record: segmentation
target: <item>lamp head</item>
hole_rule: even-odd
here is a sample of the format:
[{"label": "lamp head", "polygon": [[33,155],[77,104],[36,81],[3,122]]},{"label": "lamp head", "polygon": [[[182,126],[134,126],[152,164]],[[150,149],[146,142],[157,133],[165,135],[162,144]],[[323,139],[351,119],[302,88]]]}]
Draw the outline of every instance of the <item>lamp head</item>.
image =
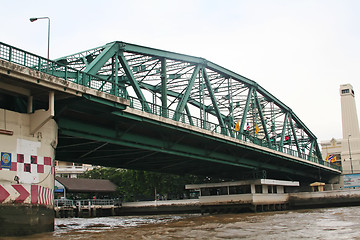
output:
[{"label": "lamp head", "polygon": [[29,20],[32,22],[37,21],[39,19],[37,18],[30,18]]}]

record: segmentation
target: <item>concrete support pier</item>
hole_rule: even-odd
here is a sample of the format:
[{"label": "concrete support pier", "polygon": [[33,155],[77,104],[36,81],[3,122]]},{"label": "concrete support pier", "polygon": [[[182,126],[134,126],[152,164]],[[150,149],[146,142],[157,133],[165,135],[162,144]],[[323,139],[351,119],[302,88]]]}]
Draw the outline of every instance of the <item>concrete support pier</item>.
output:
[{"label": "concrete support pier", "polygon": [[0,150],[1,157],[0,168],[0,236],[14,236],[25,235],[49,231],[53,231],[54,227],[54,212],[53,208],[54,202],[54,157],[57,140],[57,127],[56,122],[52,119],[53,113],[53,93],[49,93],[49,110],[39,110],[34,113],[20,113],[4,109],[0,109]]}]

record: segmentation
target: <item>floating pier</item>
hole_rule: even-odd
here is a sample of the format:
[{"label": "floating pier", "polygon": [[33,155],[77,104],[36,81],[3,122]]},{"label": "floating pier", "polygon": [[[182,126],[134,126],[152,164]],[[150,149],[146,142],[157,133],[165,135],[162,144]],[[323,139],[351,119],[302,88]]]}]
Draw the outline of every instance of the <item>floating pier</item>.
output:
[{"label": "floating pier", "polygon": [[99,217],[112,216],[119,215],[119,210],[121,206],[118,201],[113,200],[109,199],[100,199],[90,200],[92,199],[73,201],[74,200],[56,199],[54,209],[55,213],[55,217],[59,218],[76,217]]}]

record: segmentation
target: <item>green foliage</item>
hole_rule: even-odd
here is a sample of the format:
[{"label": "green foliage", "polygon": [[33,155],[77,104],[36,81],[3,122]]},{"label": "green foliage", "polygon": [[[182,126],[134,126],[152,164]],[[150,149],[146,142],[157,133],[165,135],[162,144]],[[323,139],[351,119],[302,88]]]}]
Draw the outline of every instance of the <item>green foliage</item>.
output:
[{"label": "green foliage", "polygon": [[209,182],[210,178],[204,178],[192,175],[187,175],[183,176],[161,173],[137,170],[132,170],[113,168],[99,167],[84,173],[83,178],[103,179],[107,179],[117,185],[117,194],[125,201],[150,200],[155,200],[155,193],[159,198],[164,197],[167,199],[181,199],[187,194],[185,190],[185,185],[189,184]]}]

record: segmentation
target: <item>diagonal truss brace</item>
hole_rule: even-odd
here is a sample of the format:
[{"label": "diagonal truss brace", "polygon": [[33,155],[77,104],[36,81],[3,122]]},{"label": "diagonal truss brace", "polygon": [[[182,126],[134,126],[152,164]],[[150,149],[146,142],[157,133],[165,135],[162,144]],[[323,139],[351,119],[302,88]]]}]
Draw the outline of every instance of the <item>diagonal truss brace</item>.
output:
[{"label": "diagonal truss brace", "polygon": [[281,136],[280,143],[280,147],[283,147],[284,145],[285,131],[286,133],[287,124],[289,116],[289,113],[287,112],[286,111],[283,125]]},{"label": "diagonal truss brace", "polygon": [[254,89],[253,87],[249,87],[249,89],[246,102],[243,115],[241,122],[240,129],[240,135],[241,137],[244,131],[245,121],[246,123],[247,117],[247,112],[248,114],[251,98],[253,94]]},{"label": "diagonal truss brace", "polygon": [[126,75],[130,82],[130,83],[134,90],[137,96],[141,101],[143,105],[143,107],[146,112],[151,112],[151,110],[146,101],[146,99],[142,92],[138,82],[136,80],[128,64],[122,51],[120,51],[118,55],[119,60],[124,70]]},{"label": "diagonal truss brace", "polygon": [[97,73],[105,64],[111,57],[115,55],[118,50],[118,45],[116,44],[111,44],[113,45],[106,46],[103,50],[96,58],[97,59],[93,61],[85,68],[84,72],[91,74],[96,75]]},{"label": "diagonal truss brace", "polygon": [[[204,76],[206,86],[208,90],[213,106],[214,110],[219,122],[221,128],[223,133],[225,134],[226,132],[226,127],[218,106],[217,101],[215,97],[214,92],[212,88],[205,68],[202,68],[203,78]],[[232,131],[230,131],[230,134],[232,134]]]},{"label": "diagonal truss brace", "polygon": [[261,123],[264,131],[265,137],[268,143],[270,143],[270,139],[269,134],[267,130],[266,124],[263,113],[261,105],[256,93],[255,91],[254,93],[255,103],[256,103],[260,117]]},{"label": "diagonal truss brace", "polygon": [[195,82],[196,77],[198,74],[200,70],[200,66],[198,63],[195,68],[190,79],[186,90],[184,94],[178,103],[177,107],[176,108],[176,112],[174,116],[174,120],[178,121],[180,118],[182,112],[183,112],[186,105],[187,101],[189,97]]},{"label": "diagonal truss brace", "polygon": [[292,120],[290,118],[289,121],[290,119],[290,124],[294,138],[294,139],[298,153],[298,156],[301,157],[301,151],[297,137],[294,125]]}]

